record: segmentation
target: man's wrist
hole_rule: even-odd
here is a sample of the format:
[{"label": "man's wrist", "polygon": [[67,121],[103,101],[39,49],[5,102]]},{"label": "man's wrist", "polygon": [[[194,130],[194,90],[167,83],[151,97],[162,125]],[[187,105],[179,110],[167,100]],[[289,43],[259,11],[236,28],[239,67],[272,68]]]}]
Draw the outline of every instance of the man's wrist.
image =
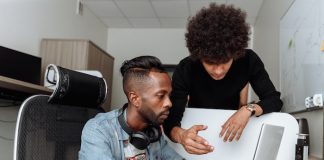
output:
[{"label": "man's wrist", "polygon": [[249,111],[250,111],[251,115],[250,114],[251,118],[253,116],[255,116],[256,110],[256,105],[254,104],[248,104],[244,107]]},{"label": "man's wrist", "polygon": [[170,133],[170,137],[172,141],[176,143],[180,143],[181,141],[181,137],[180,137],[182,133],[184,130],[185,129],[180,128],[182,127],[176,126],[172,128]]},{"label": "man's wrist", "polygon": [[[254,116],[258,117],[262,115],[263,114],[263,110],[261,106],[260,107],[257,103],[253,103],[255,109],[255,113]],[[251,111],[247,110],[247,105],[245,106],[241,107],[246,109],[245,110],[250,112],[251,114]]]}]

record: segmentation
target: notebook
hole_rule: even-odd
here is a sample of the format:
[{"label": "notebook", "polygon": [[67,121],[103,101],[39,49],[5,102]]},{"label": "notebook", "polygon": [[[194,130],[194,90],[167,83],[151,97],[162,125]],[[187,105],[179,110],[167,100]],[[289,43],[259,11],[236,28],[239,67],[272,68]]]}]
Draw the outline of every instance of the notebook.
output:
[{"label": "notebook", "polygon": [[284,131],[284,127],[274,125],[266,124],[264,123],[262,126],[259,136],[259,137],[258,141],[253,160],[276,160],[276,159],[279,149]]}]

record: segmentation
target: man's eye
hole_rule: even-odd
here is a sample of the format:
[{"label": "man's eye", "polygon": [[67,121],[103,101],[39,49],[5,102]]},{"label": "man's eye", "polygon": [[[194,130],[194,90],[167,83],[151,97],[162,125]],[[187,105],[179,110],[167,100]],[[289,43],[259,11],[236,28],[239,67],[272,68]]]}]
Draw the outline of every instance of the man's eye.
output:
[{"label": "man's eye", "polygon": [[164,95],[158,95],[159,100],[160,99],[163,99]]}]

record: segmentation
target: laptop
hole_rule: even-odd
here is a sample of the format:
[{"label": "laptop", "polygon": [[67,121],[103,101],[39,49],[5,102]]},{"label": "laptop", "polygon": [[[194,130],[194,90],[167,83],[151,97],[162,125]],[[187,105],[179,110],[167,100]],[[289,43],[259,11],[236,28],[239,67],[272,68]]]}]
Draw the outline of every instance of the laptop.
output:
[{"label": "laptop", "polygon": [[272,125],[263,123],[259,136],[258,141],[253,160],[276,160],[276,159],[279,149],[284,131],[284,127],[280,126]]}]

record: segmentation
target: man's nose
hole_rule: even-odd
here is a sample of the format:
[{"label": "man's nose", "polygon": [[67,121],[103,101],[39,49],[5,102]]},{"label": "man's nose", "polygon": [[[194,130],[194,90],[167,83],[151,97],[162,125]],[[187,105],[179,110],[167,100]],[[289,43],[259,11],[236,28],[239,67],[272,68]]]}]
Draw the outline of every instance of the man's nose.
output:
[{"label": "man's nose", "polygon": [[224,70],[223,67],[219,66],[215,66],[213,69],[214,74],[218,75],[222,74]]},{"label": "man's nose", "polygon": [[164,106],[168,108],[171,108],[172,107],[172,103],[169,97],[167,99],[166,97],[165,104]]}]

